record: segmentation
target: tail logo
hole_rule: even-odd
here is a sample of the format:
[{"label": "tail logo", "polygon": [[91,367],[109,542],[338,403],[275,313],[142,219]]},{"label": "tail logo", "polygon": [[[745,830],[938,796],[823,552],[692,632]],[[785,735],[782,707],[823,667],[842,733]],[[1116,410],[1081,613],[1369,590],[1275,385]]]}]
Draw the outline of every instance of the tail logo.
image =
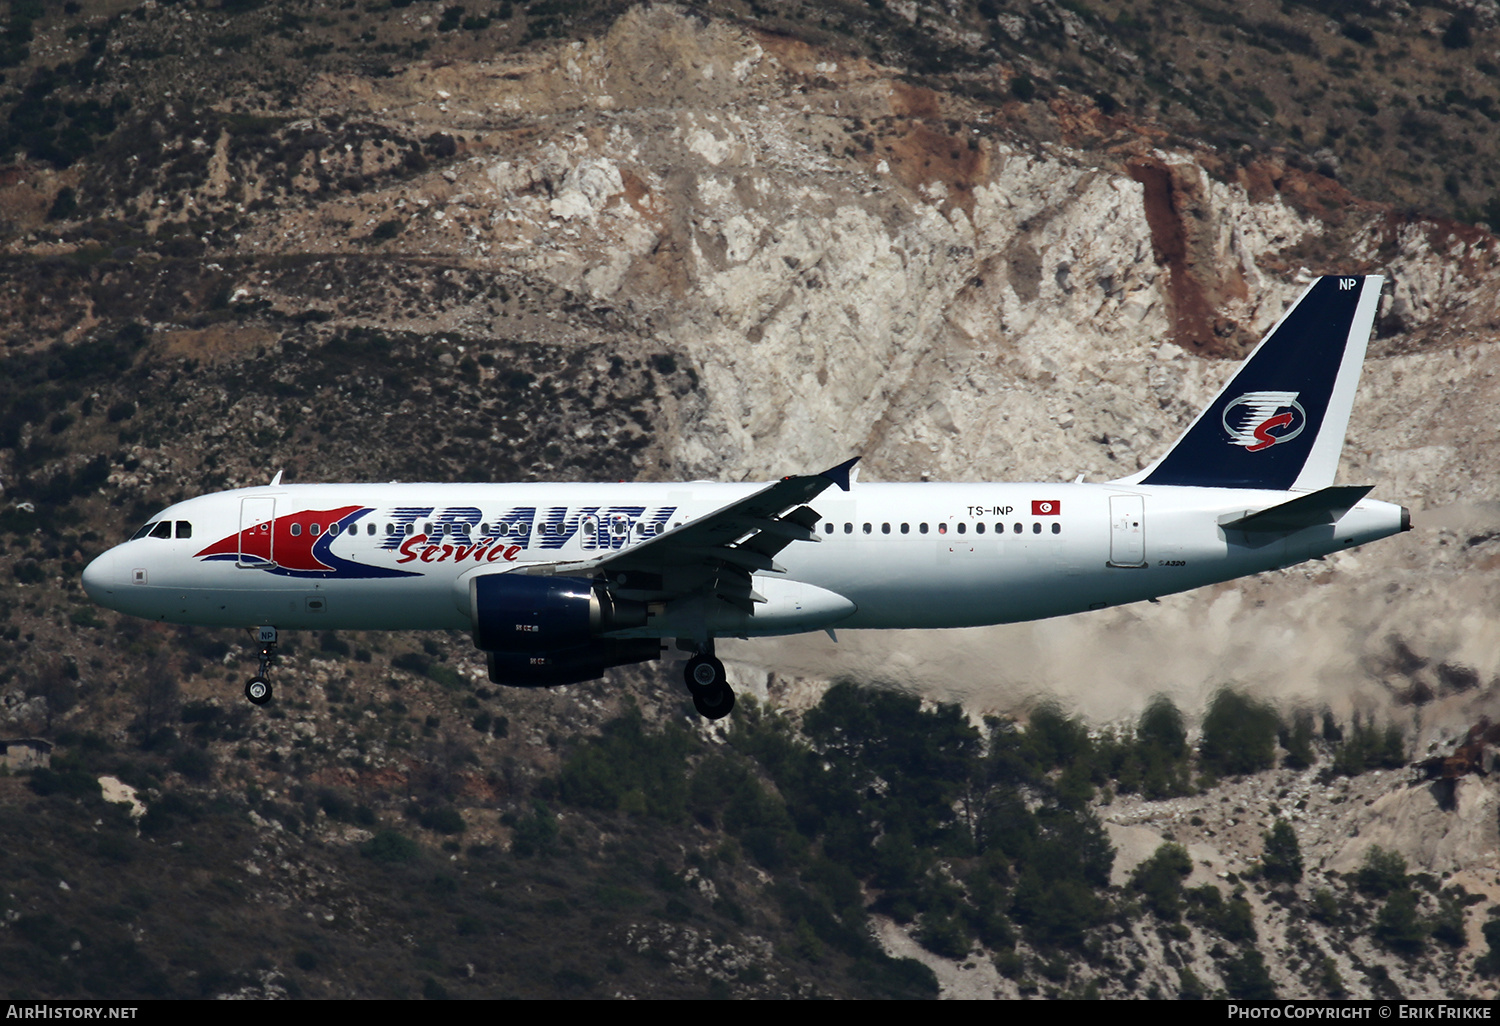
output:
[{"label": "tail logo", "polygon": [[1307,418],[1304,408],[1297,402],[1298,392],[1268,391],[1255,391],[1243,394],[1228,404],[1223,413],[1222,422],[1231,444],[1241,446],[1250,452],[1259,452],[1280,443],[1288,442],[1300,435],[1306,426]]}]

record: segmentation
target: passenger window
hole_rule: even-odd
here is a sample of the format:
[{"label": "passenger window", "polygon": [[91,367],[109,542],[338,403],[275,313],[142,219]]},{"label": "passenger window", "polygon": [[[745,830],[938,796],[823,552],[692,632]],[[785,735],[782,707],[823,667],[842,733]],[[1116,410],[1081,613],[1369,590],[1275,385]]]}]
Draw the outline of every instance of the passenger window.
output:
[{"label": "passenger window", "polygon": [[415,524],[413,523],[406,524],[404,533],[409,536],[414,535],[415,533]]},{"label": "passenger window", "polygon": [[192,527],[190,522],[184,521],[176,521],[176,537],[179,539],[187,539],[192,537]]},{"label": "passenger window", "polygon": [[976,533],[981,534],[985,533],[985,526],[981,521],[976,524]]},{"label": "passenger window", "polygon": [[966,523],[960,522],[957,526],[957,533],[962,534],[966,534]]},{"label": "passenger window", "polygon": [[846,522],[844,526],[844,531],[845,535],[853,533],[853,523]]},{"label": "passenger window", "polygon": [[900,532],[904,535],[910,533],[910,527],[909,523],[902,523],[900,526]]},{"label": "passenger window", "polygon": [[1054,522],[1051,528],[1053,534],[1061,534],[1061,528],[1060,523]]},{"label": "passenger window", "polygon": [[926,522],[919,523],[919,533],[924,535],[929,533],[929,526]]},{"label": "passenger window", "polygon": [[339,524],[335,523],[328,526],[328,534],[331,536],[337,536],[340,532]]},{"label": "passenger window", "polygon": [[1042,525],[1038,522],[1033,524],[1033,534],[1040,534],[1042,530]]},{"label": "passenger window", "polygon": [[866,521],[863,525],[863,533],[868,535],[868,534],[872,533],[872,524]]},{"label": "passenger window", "polygon": [[889,523],[882,523],[881,530],[883,534],[890,534],[891,530]]},{"label": "passenger window", "polygon": [[1023,525],[1018,522],[1013,525],[1013,533],[1018,534],[1022,533],[1023,529]]},{"label": "passenger window", "polygon": [[495,526],[497,527],[497,534],[502,537],[509,535],[510,525],[503,522]]},{"label": "passenger window", "polygon": [[295,523],[291,525],[290,532],[291,536],[300,536],[302,532],[301,525]]},{"label": "passenger window", "polygon": [[172,535],[172,521],[161,521],[156,524],[154,528],[150,533],[150,537],[162,539],[170,539]]},{"label": "passenger window", "polygon": [[940,535],[947,533],[947,527],[946,523],[939,523],[937,526],[937,530]]},{"label": "passenger window", "polygon": [[321,525],[315,523],[310,525],[309,529],[311,535],[315,537],[319,535],[321,531]]},{"label": "passenger window", "polygon": [[824,525],[826,535],[827,534],[832,534],[834,531],[834,526],[832,522],[829,522]]}]

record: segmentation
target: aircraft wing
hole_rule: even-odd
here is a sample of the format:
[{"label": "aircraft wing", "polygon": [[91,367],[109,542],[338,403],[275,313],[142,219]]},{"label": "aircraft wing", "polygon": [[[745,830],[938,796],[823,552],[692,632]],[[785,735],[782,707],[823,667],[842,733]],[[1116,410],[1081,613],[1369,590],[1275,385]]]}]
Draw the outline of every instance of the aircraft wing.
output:
[{"label": "aircraft wing", "polygon": [[746,497],[650,539],[585,560],[529,565],[512,572],[561,576],[604,576],[618,593],[649,601],[664,600],[696,592],[711,593],[748,613],[764,598],[755,592],[751,580],[756,571],[784,572],[774,557],[793,541],[821,541],[812,528],[822,517],[805,504],[834,484],[847,491],[856,457],[817,475],[787,476]]}]

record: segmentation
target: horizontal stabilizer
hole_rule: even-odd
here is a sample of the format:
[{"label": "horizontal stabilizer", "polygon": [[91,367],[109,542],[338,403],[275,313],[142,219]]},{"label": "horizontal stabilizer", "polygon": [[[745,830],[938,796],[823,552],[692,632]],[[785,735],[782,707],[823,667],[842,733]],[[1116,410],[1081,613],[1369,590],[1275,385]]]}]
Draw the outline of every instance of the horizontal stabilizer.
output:
[{"label": "horizontal stabilizer", "polygon": [[1373,486],[1333,486],[1299,496],[1289,501],[1257,511],[1240,514],[1232,513],[1220,518],[1219,523],[1223,529],[1256,532],[1290,532],[1313,526],[1333,524],[1372,490]]}]

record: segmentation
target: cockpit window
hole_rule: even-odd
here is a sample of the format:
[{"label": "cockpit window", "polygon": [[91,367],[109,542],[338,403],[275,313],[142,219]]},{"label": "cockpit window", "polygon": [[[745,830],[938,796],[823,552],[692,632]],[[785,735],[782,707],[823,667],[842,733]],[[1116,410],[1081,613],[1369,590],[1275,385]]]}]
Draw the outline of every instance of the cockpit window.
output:
[{"label": "cockpit window", "polygon": [[192,526],[190,522],[184,521],[176,521],[176,538],[181,539],[187,539],[192,537]]},{"label": "cockpit window", "polygon": [[156,524],[156,522],[148,522],[135,532],[129,540],[136,540],[147,536]]},{"label": "cockpit window", "polygon": [[170,539],[172,535],[172,522],[165,520],[157,523],[150,533],[148,537],[166,539]]}]

